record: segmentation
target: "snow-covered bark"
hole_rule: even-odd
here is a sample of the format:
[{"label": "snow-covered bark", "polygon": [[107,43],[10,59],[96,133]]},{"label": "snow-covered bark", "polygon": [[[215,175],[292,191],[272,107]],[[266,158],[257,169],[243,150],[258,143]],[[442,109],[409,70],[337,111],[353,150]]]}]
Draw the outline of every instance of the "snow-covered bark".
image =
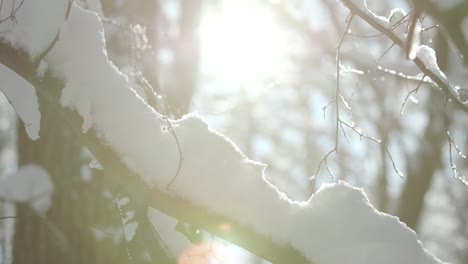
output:
[{"label": "snow-covered bark", "polygon": [[[147,105],[132,88],[132,84],[107,58],[101,21],[97,15],[73,4],[67,20],[65,14],[67,1],[49,0],[42,3],[55,7],[43,13],[35,12],[36,4],[26,1],[17,14],[18,27],[0,28],[2,42],[7,42],[16,48],[24,50],[31,58],[35,58],[45,50],[53,40],[54,32],[61,31],[58,40],[44,59],[49,71],[57,78],[64,82],[60,100],[62,106],[77,112],[83,119],[82,132],[87,133],[91,128],[103,143],[109,146],[119,157],[122,163],[147,183],[160,191],[183,199],[251,229],[262,236],[271,238],[277,244],[293,247],[313,263],[441,263],[427,252],[418,240],[414,232],[407,228],[394,217],[380,213],[374,209],[363,192],[343,182],[326,186],[305,202],[292,201],[266,180],[263,173],[265,165],[249,160],[228,138],[209,129],[201,117],[193,113],[178,120],[169,120]],[[21,19],[32,14],[37,17],[48,17],[55,22],[36,28],[41,34],[28,32],[32,19]]]}]

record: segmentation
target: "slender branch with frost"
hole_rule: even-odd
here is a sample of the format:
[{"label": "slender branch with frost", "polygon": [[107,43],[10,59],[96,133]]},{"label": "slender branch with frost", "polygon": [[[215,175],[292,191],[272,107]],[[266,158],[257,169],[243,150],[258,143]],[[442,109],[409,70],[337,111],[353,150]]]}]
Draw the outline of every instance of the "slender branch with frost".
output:
[{"label": "slender branch with frost", "polygon": [[[465,112],[468,112],[468,101],[461,99],[459,88],[453,86],[445,75],[438,67],[434,49],[424,45],[413,47],[412,35],[417,33],[415,27],[419,20],[420,13],[412,15],[412,20],[407,38],[398,35],[388,28],[385,19],[376,15],[367,8],[366,0],[343,0],[342,3],[349,9],[351,13],[360,17],[371,26],[388,37],[395,44],[399,46],[404,51],[410,55],[410,58],[422,73],[422,78],[417,77],[407,76],[398,73],[398,77],[403,77],[409,79],[420,79],[415,89],[409,91],[401,106],[400,113],[403,114],[403,110],[406,103],[413,93],[417,92],[423,83],[427,82],[426,77],[430,78],[434,84],[442,90],[447,98],[443,109],[445,113],[448,102],[453,102],[461,109]],[[458,149],[447,127],[446,128],[447,137],[449,152],[449,159],[451,168],[456,179],[460,180],[463,184],[468,185],[465,177],[460,171],[453,160],[452,152],[452,148],[456,149],[461,157],[464,157]],[[394,72],[384,69],[385,72],[394,73]],[[425,29],[427,30],[433,28],[433,26]]]},{"label": "slender branch with frost", "polygon": [[453,156],[453,150],[454,148],[456,152],[460,158],[465,159],[467,158],[466,154],[464,154],[456,143],[450,132],[449,123],[447,119],[448,118],[446,113],[447,109],[448,99],[446,98],[444,105],[444,125],[447,137],[448,151],[449,157],[450,169],[452,170],[454,177],[466,186],[468,187],[468,180],[464,174],[458,168],[458,167],[455,162]]},{"label": "slender branch with frost", "polygon": [[[419,50],[424,47],[418,55],[412,59],[412,60],[424,75],[430,77],[438,87],[440,87],[444,92],[455,104],[466,112],[468,112],[468,102],[461,99],[459,93],[450,83],[440,70],[436,71],[439,68],[430,65],[435,63],[435,56],[431,52],[427,46],[421,46],[417,49]],[[388,37],[403,50],[407,48],[405,41],[398,36],[390,29],[385,26],[383,22],[378,19],[375,14],[366,9],[367,7],[364,0],[343,0],[342,3],[349,9],[351,13],[361,18],[371,26]]]},{"label": "slender branch with frost", "polygon": [[[325,165],[328,173],[333,180],[333,174],[328,162],[329,156],[336,152],[338,154],[339,130],[340,127],[345,139],[349,142],[349,138],[343,126],[350,128],[354,132],[362,138],[364,138],[376,143],[381,144],[381,140],[367,134],[353,122],[351,123],[347,122],[340,117],[340,101],[351,118],[352,122],[352,108],[341,92],[340,82],[341,76],[341,72],[345,70],[351,72],[361,74],[361,72],[353,69],[344,69],[341,63],[341,48],[346,35],[350,35],[349,30],[355,14],[350,13],[346,20],[346,25],[338,45],[336,55],[336,87],[334,99],[323,107],[324,119],[325,117],[325,112],[329,105],[333,103],[335,104],[335,143],[333,148],[325,154],[325,155],[321,160],[314,174],[309,179],[314,179],[321,169],[322,165]],[[385,151],[391,161],[394,170],[399,177],[403,179],[403,173],[398,169],[394,160],[390,152],[386,146]],[[396,23],[392,30],[398,27],[405,16],[401,20]]]}]

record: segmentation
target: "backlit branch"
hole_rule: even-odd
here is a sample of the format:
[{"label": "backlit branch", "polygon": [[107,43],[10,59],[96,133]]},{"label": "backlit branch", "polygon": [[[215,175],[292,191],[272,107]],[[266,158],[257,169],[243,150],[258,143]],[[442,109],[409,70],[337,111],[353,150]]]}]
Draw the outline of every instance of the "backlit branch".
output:
[{"label": "backlit branch", "polygon": [[[223,239],[239,246],[272,263],[310,263],[302,254],[290,246],[276,244],[268,237],[258,234],[250,228],[240,225],[230,218],[220,216],[188,201],[155,188],[150,188],[128,168],[124,165],[116,154],[96,136],[95,132],[91,129],[85,134],[81,134],[81,118],[77,113],[61,107],[59,100],[61,90],[64,85],[62,80],[59,80],[47,73],[42,80],[37,77],[34,66],[26,54],[4,43],[0,43],[0,62],[28,81],[36,88],[37,96],[44,99],[62,117],[59,121],[69,125],[78,137],[104,168],[104,173],[110,176],[105,178],[117,183],[127,190],[129,194],[133,194],[132,201],[155,208],[164,213],[183,222],[204,230]],[[231,226],[230,230],[219,228],[227,224]]]}]

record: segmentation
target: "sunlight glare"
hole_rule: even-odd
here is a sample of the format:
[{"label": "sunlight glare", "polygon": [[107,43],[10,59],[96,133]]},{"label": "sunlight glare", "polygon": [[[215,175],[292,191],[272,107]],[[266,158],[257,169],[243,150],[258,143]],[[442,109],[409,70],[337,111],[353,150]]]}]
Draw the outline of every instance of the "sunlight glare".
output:
[{"label": "sunlight glare", "polygon": [[224,5],[218,9],[207,10],[202,20],[200,31],[201,40],[202,70],[207,73],[220,76],[226,80],[244,83],[255,81],[270,77],[279,71],[285,48],[284,41],[284,37],[280,28],[274,20],[272,15],[265,10],[256,5],[251,1],[223,1]]}]

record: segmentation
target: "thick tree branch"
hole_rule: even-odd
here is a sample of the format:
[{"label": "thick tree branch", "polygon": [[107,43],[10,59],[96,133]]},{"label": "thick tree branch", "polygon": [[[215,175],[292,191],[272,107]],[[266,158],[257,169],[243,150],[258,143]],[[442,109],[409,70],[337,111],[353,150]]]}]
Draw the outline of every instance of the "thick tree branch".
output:
[{"label": "thick tree branch", "polygon": [[[215,214],[190,202],[160,190],[146,186],[141,179],[126,167],[112,150],[98,138],[91,128],[86,134],[81,134],[81,117],[75,112],[62,108],[59,103],[59,98],[63,84],[63,80],[58,80],[47,73],[43,79],[37,77],[33,63],[24,52],[17,50],[5,43],[0,43],[0,62],[14,71],[33,85],[36,89],[38,97],[43,97],[63,118],[59,122],[65,122],[71,126],[83,143],[93,154],[103,167],[109,181],[116,182],[126,188],[136,201],[159,210],[164,213],[177,219],[182,222],[187,223],[204,230],[223,239],[246,249],[258,256],[272,263],[308,263],[310,262],[295,249],[289,246],[275,244],[270,238],[258,234],[248,227],[241,226],[232,220]],[[231,227],[228,231],[220,227],[227,225]]]}]

